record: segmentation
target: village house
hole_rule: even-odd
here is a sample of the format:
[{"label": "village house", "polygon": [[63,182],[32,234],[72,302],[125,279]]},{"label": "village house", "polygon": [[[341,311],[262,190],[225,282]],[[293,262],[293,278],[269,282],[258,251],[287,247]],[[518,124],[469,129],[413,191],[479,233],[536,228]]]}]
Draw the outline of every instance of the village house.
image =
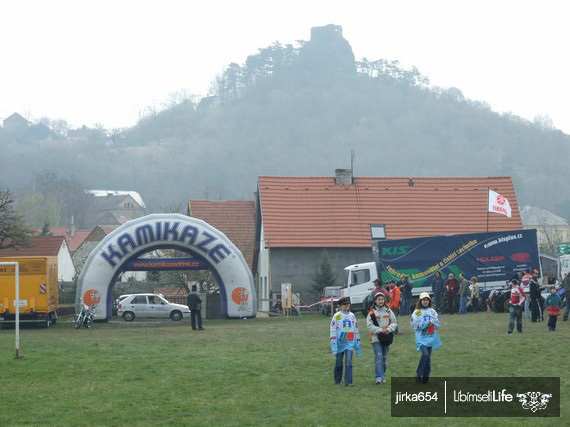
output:
[{"label": "village house", "polygon": [[88,190],[88,192],[94,196],[94,205],[87,221],[88,225],[93,227],[97,225],[112,226],[118,226],[123,224],[130,220],[144,216],[146,207],[140,195],[134,191]]},{"label": "village house", "polygon": [[[319,266],[324,253],[338,279],[338,285],[343,281],[343,270],[347,265],[372,261],[371,244],[371,225],[384,225],[387,239],[395,239],[478,232],[523,229],[511,177],[353,177],[351,170],[337,170],[334,177],[303,177],[261,176],[258,181],[257,214],[254,272],[259,301],[272,300],[281,290],[281,283],[292,283],[293,292],[299,292],[304,303],[317,299],[312,286],[312,278]],[[497,191],[508,199],[512,207],[512,218],[488,212],[488,188]],[[269,309],[267,303],[261,310]]]},{"label": "village house", "polygon": [[34,257],[57,256],[58,264],[58,280],[62,286],[64,284],[69,285],[72,283],[76,273],[66,240],[64,236],[34,236],[30,238],[30,247],[6,248],[0,250],[0,257]]}]

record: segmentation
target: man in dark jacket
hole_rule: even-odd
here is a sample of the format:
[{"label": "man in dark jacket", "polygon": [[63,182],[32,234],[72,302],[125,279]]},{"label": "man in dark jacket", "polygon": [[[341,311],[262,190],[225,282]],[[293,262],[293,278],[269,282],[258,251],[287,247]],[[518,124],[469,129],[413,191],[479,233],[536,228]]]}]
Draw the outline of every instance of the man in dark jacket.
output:
[{"label": "man in dark jacket", "polygon": [[449,273],[448,280],[444,283],[448,294],[448,310],[449,314],[453,314],[457,312],[458,304],[458,293],[460,286],[459,281],[455,277],[453,273]]},{"label": "man in dark jacket", "polygon": [[570,313],[570,272],[564,277],[563,284],[565,292],[565,308],[563,317],[563,321],[567,321]]},{"label": "man in dark jacket", "polygon": [[432,289],[434,301],[434,308],[438,314],[442,314],[441,313],[443,298],[444,281],[441,276],[441,272],[437,270],[432,281]]},{"label": "man in dark jacket", "polygon": [[541,295],[540,290],[540,285],[538,281],[538,277],[539,271],[535,269],[533,273],[529,283],[530,293],[530,300],[531,318],[532,322],[536,322],[541,320],[541,308],[540,301]]},{"label": "man in dark jacket", "polygon": [[[205,330],[202,326],[201,307],[202,302],[199,294],[197,291],[197,286],[192,284],[192,291],[187,297],[187,304],[191,311],[191,324],[193,330]],[[196,316],[198,321],[198,329],[196,326]]]},{"label": "man in dark jacket", "polygon": [[410,305],[412,297],[412,291],[413,285],[410,281],[408,275],[404,275],[401,281],[397,284],[400,288],[401,301],[400,302],[400,315],[405,316],[410,314]]}]

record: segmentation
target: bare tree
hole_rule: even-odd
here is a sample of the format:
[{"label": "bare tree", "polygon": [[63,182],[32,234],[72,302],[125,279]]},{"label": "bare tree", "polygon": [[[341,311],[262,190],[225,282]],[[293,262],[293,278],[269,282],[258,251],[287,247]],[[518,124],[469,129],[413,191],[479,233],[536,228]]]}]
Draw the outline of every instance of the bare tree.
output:
[{"label": "bare tree", "polygon": [[7,190],[5,191],[0,191],[0,249],[7,248],[12,248],[30,246],[29,238],[33,231],[27,227],[22,216],[14,210],[14,198],[13,194]]}]

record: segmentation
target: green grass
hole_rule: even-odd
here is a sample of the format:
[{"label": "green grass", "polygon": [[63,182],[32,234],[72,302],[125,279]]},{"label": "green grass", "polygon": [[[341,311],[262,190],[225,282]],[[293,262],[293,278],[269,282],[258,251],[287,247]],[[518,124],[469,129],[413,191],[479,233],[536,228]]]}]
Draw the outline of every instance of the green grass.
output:
[{"label": "green grass", "polygon": [[[328,335],[329,319],[317,314],[298,318],[283,318],[205,321],[206,332],[192,331],[188,321],[152,320],[129,323],[118,320],[105,324],[96,324],[92,330],[75,330],[70,319],[62,319],[50,329],[21,329],[21,359],[15,359],[14,330],[0,330],[0,425],[183,425],[192,424],[207,425],[369,425],[387,422],[398,424],[425,425],[427,420],[419,418],[390,418],[390,376],[414,376],[419,357],[407,318],[401,319],[400,333],[389,351],[387,384],[375,386],[373,380],[373,352],[368,342],[364,319],[358,315],[363,341],[363,355],[354,359],[354,388],[334,386],[332,376],[334,358],[330,351]],[[564,392],[570,384],[568,355],[570,332],[570,322],[559,322],[556,333],[548,333],[546,323],[533,324],[524,320],[524,334],[506,335],[507,314],[479,313],[462,316],[442,315],[440,334],[444,346],[432,356],[432,376],[561,376],[562,406],[561,419],[535,419],[526,421],[541,425],[561,425],[570,415],[570,397]],[[491,418],[432,418],[430,422],[446,424],[518,424],[525,419]]]}]

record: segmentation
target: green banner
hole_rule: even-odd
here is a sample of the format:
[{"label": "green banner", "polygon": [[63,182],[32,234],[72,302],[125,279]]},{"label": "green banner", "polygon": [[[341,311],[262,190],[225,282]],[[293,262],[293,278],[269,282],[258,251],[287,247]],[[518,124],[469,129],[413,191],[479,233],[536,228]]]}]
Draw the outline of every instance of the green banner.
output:
[{"label": "green banner", "polygon": [[557,251],[559,255],[563,255],[570,254],[570,244],[566,243],[568,244],[562,244],[558,245],[557,250]]}]

